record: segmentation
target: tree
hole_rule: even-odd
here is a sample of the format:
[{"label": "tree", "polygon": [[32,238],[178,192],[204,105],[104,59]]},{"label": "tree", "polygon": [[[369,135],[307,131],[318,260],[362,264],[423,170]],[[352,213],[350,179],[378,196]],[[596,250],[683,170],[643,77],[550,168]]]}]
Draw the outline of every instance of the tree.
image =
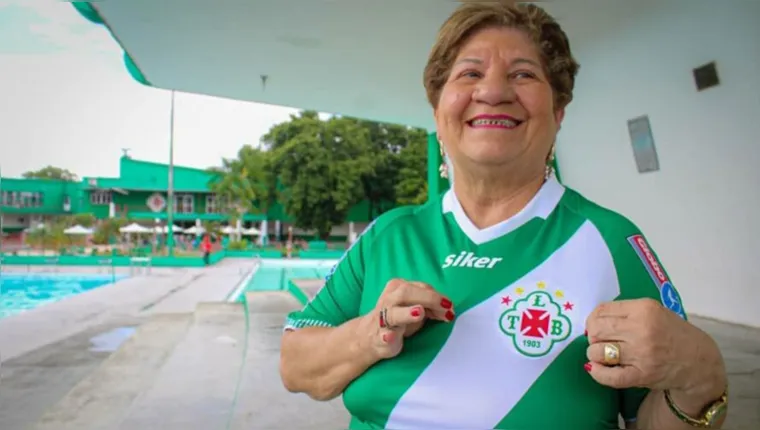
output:
[{"label": "tree", "polygon": [[365,196],[368,201],[369,210],[368,218],[372,219],[389,209],[396,201],[395,187],[401,167],[401,161],[398,154],[407,146],[410,128],[403,126],[370,121],[358,120],[359,125],[368,130],[370,141],[370,159],[373,167],[362,178],[362,184]]},{"label": "tree", "polygon": [[86,227],[91,227],[96,224],[97,220],[95,216],[91,213],[82,213],[76,214],[70,216],[68,220],[68,226],[79,225]]},{"label": "tree", "polygon": [[69,170],[52,166],[48,166],[36,171],[30,171],[23,173],[22,177],[30,179],[34,178],[39,179],[59,180],[73,182],[79,181],[77,175],[70,171]]},{"label": "tree", "polygon": [[245,145],[238,152],[236,159],[224,159],[221,168],[209,169],[214,175],[210,185],[211,190],[220,198],[220,202],[228,213],[233,221],[240,220],[247,214],[260,210],[266,211],[268,200],[268,180],[269,170],[267,153],[249,145]]},{"label": "tree", "polygon": [[128,224],[128,220],[123,217],[116,217],[114,218],[108,218],[101,221],[96,228],[93,237],[93,243],[101,245],[107,245],[116,240],[121,236],[120,229]]},{"label": "tree", "polygon": [[427,136],[425,130],[416,130],[410,134],[409,143],[399,154],[399,158],[402,166],[398,175],[398,181],[395,187],[396,199],[397,203],[401,205],[412,205],[423,204],[427,199]]},{"label": "tree", "polygon": [[315,230],[321,239],[329,237],[332,228],[345,222],[350,208],[365,197],[361,179],[373,170],[371,157],[369,133],[356,119],[335,117],[323,122],[312,112],[305,112],[298,116],[292,116],[290,121],[276,125],[261,141],[272,151],[272,169],[281,188],[278,194],[287,214],[294,219],[294,225],[305,230]]}]

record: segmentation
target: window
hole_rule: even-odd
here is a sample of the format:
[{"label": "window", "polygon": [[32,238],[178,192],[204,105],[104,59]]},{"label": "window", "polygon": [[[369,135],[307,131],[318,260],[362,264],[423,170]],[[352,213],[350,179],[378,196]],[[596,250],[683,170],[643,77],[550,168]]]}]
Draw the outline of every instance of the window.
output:
[{"label": "window", "polygon": [[207,214],[215,214],[220,212],[218,202],[218,197],[213,194],[207,194],[206,197],[206,202],[205,206]]},{"label": "window", "polygon": [[182,213],[189,214],[194,212],[194,196],[191,194],[178,194],[173,196],[173,208],[175,213]]},{"label": "window", "polygon": [[98,190],[100,191],[92,191],[90,195],[90,201],[92,205],[107,205],[111,203],[112,199],[112,193],[109,191]]},{"label": "window", "polygon": [[45,193],[39,192],[27,192],[3,191],[1,196],[3,206],[18,208],[38,208],[43,206],[44,201],[43,197]]}]

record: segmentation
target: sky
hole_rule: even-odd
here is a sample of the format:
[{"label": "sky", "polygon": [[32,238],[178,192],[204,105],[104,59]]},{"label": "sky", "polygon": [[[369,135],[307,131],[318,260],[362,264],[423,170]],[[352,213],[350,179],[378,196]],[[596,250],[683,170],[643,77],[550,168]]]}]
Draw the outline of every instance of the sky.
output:
[{"label": "sky", "polygon": [[[22,173],[50,165],[68,169],[80,176],[117,176],[119,159],[125,147],[134,159],[168,163],[170,131],[170,92],[144,86],[133,80],[124,66],[121,49],[105,28],[86,21],[69,3],[52,0],[0,0],[0,171],[3,177],[19,177]],[[256,144],[273,125],[287,120],[294,109],[177,92],[175,102],[175,164],[201,168],[219,165],[223,157],[233,157],[243,144]]]}]

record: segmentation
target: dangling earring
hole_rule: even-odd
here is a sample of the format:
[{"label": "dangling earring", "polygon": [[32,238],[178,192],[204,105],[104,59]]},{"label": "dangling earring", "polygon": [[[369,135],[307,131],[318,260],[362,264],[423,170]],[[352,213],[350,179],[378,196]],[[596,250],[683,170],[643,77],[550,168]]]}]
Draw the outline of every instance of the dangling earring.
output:
[{"label": "dangling earring", "polygon": [[547,180],[551,178],[554,173],[554,169],[555,151],[555,145],[553,144],[550,151],[549,155],[547,157],[545,168],[545,180]]},{"label": "dangling earring", "polygon": [[439,143],[440,152],[442,160],[441,163],[439,167],[439,174],[441,178],[448,178],[449,174],[448,170],[448,166],[445,159],[445,154],[443,149],[443,145]]}]

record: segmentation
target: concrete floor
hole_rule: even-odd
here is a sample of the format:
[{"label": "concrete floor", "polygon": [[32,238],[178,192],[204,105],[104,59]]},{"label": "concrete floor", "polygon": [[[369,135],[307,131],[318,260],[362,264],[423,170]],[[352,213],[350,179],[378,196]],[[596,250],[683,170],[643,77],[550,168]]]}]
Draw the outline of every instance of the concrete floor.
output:
[{"label": "concrete floor", "polygon": [[[334,429],[347,427],[348,417],[340,400],[325,403],[315,402],[305,396],[287,393],[280,382],[278,372],[279,343],[284,315],[301,304],[286,293],[249,293],[248,343],[245,349],[246,322],[242,304],[219,303],[247,272],[234,265],[192,272],[182,271],[144,277],[138,282],[125,284],[130,296],[115,287],[108,296],[85,300],[69,308],[58,307],[48,313],[64,323],[61,338],[48,333],[26,342],[0,368],[0,426],[3,430],[176,429],[288,429],[299,428]],[[729,369],[731,407],[726,429],[760,430],[760,330],[740,327],[694,318],[694,323],[712,334],[721,346]],[[91,316],[78,325],[65,315],[65,311],[80,312],[88,305]],[[21,320],[9,325],[0,322],[0,341],[19,338],[7,334],[7,330],[22,327]],[[102,315],[97,303],[108,303],[112,312]],[[314,294],[317,286],[307,285],[308,294]],[[112,298],[123,300],[116,306]]]}]

